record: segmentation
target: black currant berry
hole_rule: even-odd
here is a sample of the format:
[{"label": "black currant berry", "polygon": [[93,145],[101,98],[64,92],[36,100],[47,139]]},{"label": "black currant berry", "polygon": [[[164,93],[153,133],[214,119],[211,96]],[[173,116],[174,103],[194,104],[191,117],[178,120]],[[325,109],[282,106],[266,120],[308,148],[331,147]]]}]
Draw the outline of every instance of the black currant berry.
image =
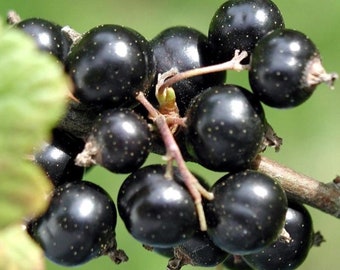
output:
[{"label": "black currant berry", "polygon": [[20,29],[32,37],[40,50],[48,52],[56,57],[63,63],[69,51],[71,45],[71,41],[63,34],[61,26],[47,20],[39,18],[30,18],[21,21],[14,26],[19,29]]},{"label": "black currant berry", "polygon": [[52,129],[52,137],[51,144],[52,144],[61,149],[65,152],[67,153],[74,158],[78,154],[83,150],[85,144],[84,140],[74,136],[74,135],[69,132],[64,130],[57,127]]},{"label": "black currant berry", "polygon": [[299,31],[288,29],[280,29],[274,31],[259,41],[253,53],[251,63],[251,68],[249,72],[249,82],[254,93],[261,101],[270,106],[280,108],[286,108],[298,106],[309,98],[318,84],[325,81],[330,81],[334,80],[333,74],[326,74],[321,64],[319,53],[313,42],[305,35]]},{"label": "black currant berry", "polygon": [[218,63],[224,62],[230,60],[234,55],[235,49],[244,50],[251,54],[257,42],[268,33],[275,29],[282,28],[284,27],[284,21],[280,11],[276,5],[271,0],[229,0],[224,3],[216,12],[210,24],[208,38],[215,51],[215,61]]},{"label": "black currant berry", "polygon": [[77,154],[81,152],[85,144],[83,140],[75,137],[71,134],[63,130],[55,127],[52,131],[52,135],[51,142],[44,144],[41,149],[34,153],[33,160],[42,168],[49,179],[50,179],[54,186],[58,186],[67,182],[79,181],[83,178],[84,172],[84,168],[79,166],[75,165],[75,158]]},{"label": "black currant berry", "polygon": [[284,225],[287,208],[287,199],[284,191],[278,182],[266,175],[256,171],[247,170],[242,172],[227,175],[222,177],[213,185],[211,190],[214,195],[214,199],[206,203],[205,210],[208,226],[208,233],[213,242],[220,248],[230,253],[239,255],[253,253],[262,249],[270,244],[277,239],[282,231]]},{"label": "black currant berry", "polygon": [[173,170],[173,174],[170,179],[165,175],[166,171],[166,166],[158,165],[150,165],[140,169],[129,175],[123,183],[119,191],[117,201],[118,207],[118,211],[127,229],[135,239],[148,246],[164,248],[172,247],[185,241],[191,237],[197,229],[198,225],[195,206],[191,196],[184,185],[183,180],[176,167]]},{"label": "black currant berry", "polygon": [[52,143],[46,143],[39,151],[34,154],[34,161],[42,168],[48,179],[50,179],[54,186],[58,186],[68,182],[79,181],[82,179],[84,172],[84,168],[79,166],[75,165],[75,160],[70,154],[66,152],[59,146]]},{"label": "black currant berry", "polygon": [[243,257],[249,265],[256,269],[269,270],[273,269],[282,270],[295,269],[304,262],[313,243],[313,232],[312,219],[307,209],[301,204],[294,202],[289,202],[289,207],[286,214],[285,229],[288,232],[290,239],[286,240],[279,239],[271,245],[256,253],[247,255]]},{"label": "black currant berry", "polygon": [[115,204],[107,193],[100,187],[90,182],[84,181],[74,183],[67,183],[56,188],[51,199],[48,209],[43,215],[32,221],[28,225],[28,232],[32,237],[42,248],[47,258],[60,265],[71,266],[82,264],[94,258],[114,251],[116,242],[115,241],[116,211]]},{"label": "black currant berry", "polygon": [[228,255],[228,253],[222,250],[215,245],[210,239],[207,233],[202,231],[197,231],[191,238],[173,249],[174,257],[169,260],[167,270],[179,270],[182,266],[187,265],[199,266],[204,267],[212,267],[218,265],[224,261]]},{"label": "black currant berry", "polygon": [[66,69],[72,78],[75,85],[75,97],[85,104],[102,108],[107,108],[129,106],[135,103],[135,94],[141,91],[145,92],[149,89],[154,77],[154,63],[152,53],[148,41],[139,33],[129,28],[117,25],[100,25],[88,31],[82,37],[71,49],[66,62]]},{"label": "black currant berry", "polygon": [[216,171],[232,171],[247,167],[258,153],[261,147],[265,131],[265,122],[263,109],[257,99],[248,91],[240,86],[232,85],[223,85],[209,88],[196,97],[191,104],[186,115],[187,117],[186,139],[189,153],[193,155],[195,160],[206,168]]},{"label": "black currant berry", "polygon": [[107,110],[100,114],[96,120],[85,146],[84,151],[77,156],[76,160],[79,165],[87,166],[93,164],[98,164],[111,171],[117,173],[129,173],[134,171],[140,167],[145,161],[149,154],[151,142],[151,136],[147,122],[132,110],[125,108],[116,108],[118,109]]},{"label": "black currant berry", "polygon": [[[177,26],[166,29],[160,33],[150,41],[151,46],[155,57],[156,69],[157,74],[166,72],[175,67],[180,72],[211,65],[212,61],[209,56],[211,52],[211,50],[208,45],[208,41],[206,36],[198,30],[189,27],[181,26]],[[205,75],[196,76],[192,78],[179,81],[172,86],[175,90],[176,96],[176,102],[180,112],[183,116],[192,98],[205,89],[210,86],[221,84],[225,81],[225,72],[222,73],[216,73]],[[154,92],[151,92],[151,98],[153,98]]]}]

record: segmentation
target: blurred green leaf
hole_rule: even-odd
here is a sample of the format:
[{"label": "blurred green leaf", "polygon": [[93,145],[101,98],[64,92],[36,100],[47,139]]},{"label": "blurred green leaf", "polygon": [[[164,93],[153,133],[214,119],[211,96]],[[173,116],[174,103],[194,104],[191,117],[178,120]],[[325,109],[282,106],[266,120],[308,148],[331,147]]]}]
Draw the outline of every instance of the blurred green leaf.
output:
[{"label": "blurred green leaf", "polygon": [[[22,227],[21,225],[14,225],[0,231],[0,270],[40,270],[44,269],[43,257],[42,250],[38,248],[36,244],[29,236]],[[29,256],[27,256],[27,252],[29,252]]]},{"label": "blurred green leaf", "polygon": [[33,150],[49,137],[50,130],[62,116],[65,110],[66,98],[69,83],[60,64],[51,56],[38,51],[30,38],[17,30],[0,27],[0,150],[0,229],[0,269],[13,270],[34,270],[44,269],[44,262],[42,252],[26,233],[21,226],[12,224],[19,224],[26,218],[38,214],[46,208],[48,202],[47,198],[52,186],[40,168],[28,159]]},{"label": "blurred green leaf", "polygon": [[51,189],[51,185],[42,172],[31,162],[27,161],[28,157],[36,147],[49,137],[50,130],[57,122],[63,114],[65,110],[66,97],[69,85],[62,68],[52,56],[38,51],[30,38],[18,30],[0,27],[0,132],[0,224],[0,228],[21,220],[25,217],[37,213],[45,209],[47,203],[46,196]]},{"label": "blurred green leaf", "polygon": [[[43,210],[44,210],[48,201],[46,198],[48,193],[51,188],[50,182],[46,178],[42,171],[36,166],[28,161],[22,160],[20,161],[12,159],[8,159],[7,161],[1,161],[1,171],[2,177],[0,184],[0,224],[2,228],[14,222],[19,221],[26,217],[37,214]],[[17,164],[21,167],[16,167],[14,164]],[[7,167],[3,167],[4,164]]]},{"label": "blurred green leaf", "polygon": [[66,93],[69,85],[62,68],[52,56],[38,51],[30,38],[17,30],[0,27],[0,150],[0,229],[0,269],[43,269],[44,265],[41,252],[20,226],[12,226],[22,222],[25,218],[38,214],[46,208],[48,202],[46,198],[52,187],[43,172],[32,162],[27,159],[34,149],[49,137],[50,130],[62,116],[65,110]]}]

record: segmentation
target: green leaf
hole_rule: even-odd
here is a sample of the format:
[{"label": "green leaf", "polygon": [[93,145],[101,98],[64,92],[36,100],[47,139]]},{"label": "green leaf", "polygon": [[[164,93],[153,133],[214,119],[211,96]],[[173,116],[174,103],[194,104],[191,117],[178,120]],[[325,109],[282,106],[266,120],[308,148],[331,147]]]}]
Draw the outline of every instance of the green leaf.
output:
[{"label": "green leaf", "polygon": [[66,106],[66,98],[69,86],[69,81],[63,71],[61,65],[57,63],[56,59],[46,53],[38,51],[32,40],[26,35],[18,30],[0,27],[0,150],[0,228],[4,228],[10,224],[20,221],[25,217],[38,213],[45,209],[47,204],[46,195],[51,191],[51,185],[42,172],[34,163],[27,160],[32,151],[44,141],[49,139],[50,130],[64,114]]},{"label": "green leaf", "polygon": [[[0,270],[40,270],[44,269],[44,263],[42,250],[38,248],[37,244],[33,241],[25,231],[21,225],[13,225],[15,226],[10,226],[0,232]],[[29,256],[27,256],[27,252],[29,252]]]}]

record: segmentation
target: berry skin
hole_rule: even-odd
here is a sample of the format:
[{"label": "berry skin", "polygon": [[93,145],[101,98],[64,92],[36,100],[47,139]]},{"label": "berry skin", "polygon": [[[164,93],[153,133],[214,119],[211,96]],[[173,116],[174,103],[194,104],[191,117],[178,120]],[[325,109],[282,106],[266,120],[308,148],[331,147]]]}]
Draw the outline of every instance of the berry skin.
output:
[{"label": "berry skin", "polygon": [[216,266],[224,261],[227,257],[228,253],[222,250],[215,245],[210,239],[207,233],[202,231],[197,231],[191,238],[178,246],[174,248],[174,258],[169,259],[167,270],[179,270],[183,266],[189,264],[195,266],[208,267],[212,267]]},{"label": "berry skin", "polygon": [[66,69],[73,80],[75,87],[74,95],[82,102],[90,106],[101,108],[126,107],[135,103],[135,95],[140,91],[146,92],[150,86],[154,77],[154,64],[151,50],[148,41],[141,35],[137,32],[129,28],[117,25],[100,25],[90,30],[82,36],[81,40],[72,46],[71,50],[66,60]]},{"label": "berry skin", "polygon": [[[216,12],[210,23],[208,38],[215,51],[215,61],[218,63],[224,62],[230,60],[233,56],[236,49],[240,50],[244,50],[251,54],[257,42],[268,33],[275,29],[284,28],[284,21],[280,11],[276,5],[271,0],[229,0],[224,3]],[[250,61],[248,57],[246,61]]]},{"label": "berry skin", "polygon": [[288,242],[279,239],[269,246],[256,253],[244,256],[244,258],[248,264],[256,269],[260,269],[264,270],[275,269],[282,270],[295,269],[304,262],[313,243],[313,228],[311,216],[306,208],[301,204],[294,202],[289,202],[289,207],[286,214],[285,229],[289,233],[291,240]]},{"label": "berry skin", "polygon": [[[151,143],[150,141],[151,135],[146,121],[132,110],[125,108],[116,108],[118,109],[107,110],[99,115],[94,124],[91,134],[88,139],[84,150],[77,158],[77,163],[86,166],[87,162],[100,165],[112,172],[119,173],[129,173],[134,171],[140,167],[145,161],[149,153]],[[82,164],[83,155],[85,158],[84,164]]]},{"label": "berry skin", "polygon": [[28,232],[32,237],[42,248],[47,258],[58,264],[66,266],[74,266],[82,264],[92,259],[110,252],[115,248],[115,235],[116,217],[117,219],[115,204],[107,193],[100,187],[90,182],[84,181],[74,183],[67,183],[56,188],[51,199],[48,209],[43,215],[32,221],[28,225]]},{"label": "berry skin", "polygon": [[205,211],[208,225],[208,234],[215,245],[229,253],[241,255],[246,254],[253,253],[262,249],[266,246],[270,244],[278,238],[283,228],[287,209],[287,199],[284,191],[278,182],[266,175],[256,171],[247,170],[242,172],[226,175],[221,178],[213,185],[211,190],[215,196],[213,200],[206,203]]},{"label": "berry skin", "polygon": [[43,170],[48,178],[50,179],[54,186],[58,186],[67,182],[78,181],[82,179],[84,172],[84,168],[79,166],[75,165],[74,158],[57,146],[52,143],[51,144],[47,143],[47,144],[43,146],[41,150],[34,154],[34,160]]},{"label": "berry skin", "polygon": [[[157,74],[166,72],[175,67],[180,72],[211,65],[212,61],[209,56],[211,52],[207,38],[204,34],[193,28],[182,26],[175,26],[162,31],[150,41],[155,59]],[[183,116],[192,98],[208,87],[213,85],[222,84],[225,80],[225,72],[221,73],[214,73],[206,75],[195,76],[195,77],[179,81],[172,86],[175,90],[176,96],[176,102],[180,112]],[[151,98],[154,98],[154,93],[151,91]]]},{"label": "berry skin", "polygon": [[187,190],[179,173],[175,166],[172,179],[165,178],[166,166],[158,165],[149,165],[138,170],[127,177],[120,188],[117,201],[118,211],[127,229],[133,237],[145,245],[158,248],[166,248],[175,246],[185,241],[191,237],[198,228],[198,224],[195,206],[191,196]]},{"label": "berry skin", "polygon": [[313,68],[320,66],[320,58],[319,53],[313,42],[305,35],[299,31],[288,29],[279,29],[271,33],[261,40],[256,47],[252,55],[251,68],[249,72],[249,81],[253,92],[260,100],[269,106],[280,108],[286,108],[298,106],[309,98],[312,94],[317,84],[310,81],[310,75],[313,75]]},{"label": "berry skin", "polygon": [[81,152],[84,147],[85,143],[84,140],[74,136],[70,133],[58,127],[52,129],[52,139],[51,144],[55,145],[56,147],[61,149],[68,154],[74,158],[77,154]]},{"label": "berry skin", "polygon": [[44,144],[38,151],[34,153],[33,160],[35,162],[42,168],[46,175],[51,181],[54,186],[58,186],[67,182],[79,181],[82,180],[84,173],[84,168],[79,166],[75,165],[75,158],[78,153],[82,150],[84,146],[84,142],[82,139],[76,138],[70,134],[58,128],[54,128],[52,131],[52,137],[51,142]]},{"label": "berry skin", "polygon": [[265,124],[264,113],[261,105],[255,98],[252,93],[239,86],[233,85],[225,85],[208,88],[194,99],[187,112],[187,120],[186,137],[188,150],[197,162],[207,168],[216,171],[232,171],[241,169],[249,166],[251,162],[260,150],[265,131]]},{"label": "berry skin", "polygon": [[53,55],[63,62],[68,54],[69,49],[71,45],[71,41],[63,34],[61,26],[52,22],[39,18],[30,18],[21,21],[14,26],[19,29],[20,29],[32,37],[40,50],[45,51]]}]

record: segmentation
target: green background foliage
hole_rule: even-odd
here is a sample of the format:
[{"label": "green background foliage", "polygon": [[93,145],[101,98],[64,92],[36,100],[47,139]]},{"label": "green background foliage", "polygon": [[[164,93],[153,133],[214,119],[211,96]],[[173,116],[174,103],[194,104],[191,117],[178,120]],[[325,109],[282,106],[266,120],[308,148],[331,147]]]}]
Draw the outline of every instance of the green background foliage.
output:
[{"label": "green background foliage", "polygon": [[[207,33],[210,21],[215,11],[224,1],[220,0],[173,0],[169,1],[149,0],[127,0],[123,1],[113,0],[78,0],[70,1],[64,0],[54,1],[32,0],[28,1],[16,0],[0,1],[0,16],[4,17],[8,10],[15,9],[23,18],[38,17],[49,19],[62,25],[69,25],[78,31],[83,32],[99,24],[108,23],[125,25],[135,29],[149,39],[165,28],[176,25],[184,25],[191,26]],[[336,91],[332,91],[323,85],[318,87],[311,99],[298,108],[287,110],[279,110],[265,107],[267,118],[276,131],[284,140],[284,144],[280,152],[276,153],[270,149],[264,154],[300,172],[325,182],[330,182],[340,171],[340,130],[339,126],[340,112],[340,84],[336,83]],[[286,27],[296,29],[305,33],[315,42],[321,53],[324,65],[328,71],[335,71],[340,72],[340,52],[339,48],[340,40],[340,33],[339,29],[340,21],[340,1],[336,0],[313,1],[309,0],[298,0],[294,1],[276,0],[275,2],[281,10],[285,19]],[[323,269],[334,270],[339,269],[338,261],[340,246],[340,220],[310,208],[316,230],[320,230],[327,240],[321,247],[312,249],[306,261],[299,269]],[[119,247],[125,250],[130,257],[130,261],[115,267],[107,257],[98,259],[76,269],[82,270],[97,269],[143,269],[154,270],[165,269],[166,259],[145,250],[128,235],[123,224],[119,221],[117,231],[117,239]],[[103,186],[116,199],[117,190],[126,175],[114,175],[100,168],[96,168],[86,175],[86,179],[93,181]],[[236,73],[228,72],[228,82],[235,83],[248,87],[247,76],[246,72]],[[212,182],[217,179],[218,174],[204,170],[205,177]],[[47,261],[47,270],[67,269]],[[160,157],[152,156],[147,162],[161,162]],[[198,170],[197,166],[190,164],[191,169]],[[186,266],[188,270],[193,268]]]}]

